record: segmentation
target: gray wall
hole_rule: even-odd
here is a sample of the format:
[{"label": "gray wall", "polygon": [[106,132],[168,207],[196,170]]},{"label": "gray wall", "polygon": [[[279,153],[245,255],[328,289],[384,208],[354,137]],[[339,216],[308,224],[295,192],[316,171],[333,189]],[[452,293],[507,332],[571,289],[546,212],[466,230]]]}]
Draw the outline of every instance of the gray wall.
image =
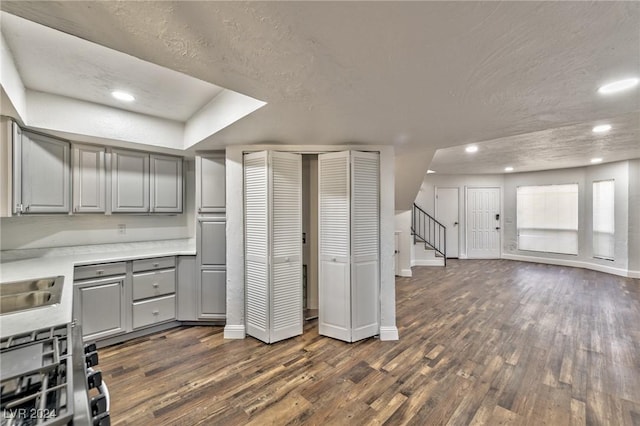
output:
[{"label": "gray wall", "polygon": [[[185,161],[186,179],[184,213],[177,215],[142,215],[120,214],[107,215],[101,214],[55,215],[25,216],[0,218],[0,246],[2,250],[69,246],[173,239],[195,238],[194,218],[195,197],[195,161]],[[126,225],[126,234],[120,234],[117,227],[121,224]]]}]

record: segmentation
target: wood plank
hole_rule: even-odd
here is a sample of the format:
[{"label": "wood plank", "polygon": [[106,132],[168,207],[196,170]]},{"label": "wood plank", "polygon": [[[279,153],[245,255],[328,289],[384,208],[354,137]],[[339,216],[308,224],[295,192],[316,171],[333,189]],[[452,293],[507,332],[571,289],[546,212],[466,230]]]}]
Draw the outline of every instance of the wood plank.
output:
[{"label": "wood plank", "polygon": [[350,344],[317,335],[317,321],[306,322],[304,334],[270,346],[253,339],[223,340],[223,327],[200,326],[179,327],[100,350],[100,366],[111,393],[111,412],[113,425],[308,424],[411,424],[488,425],[595,424],[640,425],[640,281],[580,269],[501,260],[449,260],[446,268],[415,267],[413,277],[397,279],[397,322],[402,340],[387,343],[372,339]]}]

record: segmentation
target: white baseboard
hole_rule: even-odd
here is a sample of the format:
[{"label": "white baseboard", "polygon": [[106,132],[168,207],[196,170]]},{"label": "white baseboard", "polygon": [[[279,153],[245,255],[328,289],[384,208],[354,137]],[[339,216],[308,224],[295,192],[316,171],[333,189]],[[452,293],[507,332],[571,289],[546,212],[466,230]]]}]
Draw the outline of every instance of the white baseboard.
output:
[{"label": "white baseboard", "polygon": [[381,341],[395,341],[399,340],[399,336],[397,327],[393,326],[381,326],[380,328],[380,332],[379,336]]},{"label": "white baseboard", "polygon": [[581,261],[565,259],[557,259],[511,254],[503,253],[502,258],[504,259],[547,264],[562,266],[567,266],[588,269],[625,277],[632,277],[633,274],[640,273],[640,271],[629,271],[625,269]]},{"label": "white baseboard", "polygon": [[224,329],[224,339],[243,339],[246,337],[245,326],[243,325],[226,325]]},{"label": "white baseboard", "polygon": [[404,277],[412,277],[412,273],[411,269],[401,269],[399,275],[397,276]]},{"label": "white baseboard", "polygon": [[420,260],[416,260],[414,261],[412,266],[444,266],[444,260],[441,258],[435,258],[437,259]]},{"label": "white baseboard", "polygon": [[640,278],[640,271],[628,271],[628,276],[631,278]]}]

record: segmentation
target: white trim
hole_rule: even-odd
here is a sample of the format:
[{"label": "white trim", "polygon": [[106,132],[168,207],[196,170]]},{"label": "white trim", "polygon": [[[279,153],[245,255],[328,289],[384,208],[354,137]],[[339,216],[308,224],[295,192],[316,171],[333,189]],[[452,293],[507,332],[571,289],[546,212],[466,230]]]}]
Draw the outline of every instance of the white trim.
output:
[{"label": "white trim", "polygon": [[399,336],[397,327],[393,326],[381,326],[380,328],[380,332],[379,336],[381,341],[395,341],[399,340]]},{"label": "white trim", "polygon": [[237,325],[229,324],[224,327],[224,339],[245,339],[246,336],[245,327],[244,325]]},{"label": "white trim", "polygon": [[412,270],[410,269],[401,269],[399,275],[396,276],[405,277],[412,277]]},{"label": "white trim", "polygon": [[630,269],[627,273],[629,278],[639,278],[640,280],[640,270],[636,271],[631,271]]},{"label": "white trim", "polygon": [[444,260],[441,258],[435,258],[437,259],[420,260],[416,260],[414,261],[412,266],[444,266]]},{"label": "white trim", "polygon": [[555,265],[582,268],[602,272],[625,277],[633,277],[636,273],[640,278],[640,271],[629,271],[625,269],[596,264],[588,262],[563,259],[541,258],[543,257],[526,256],[506,253],[502,255],[502,259],[521,261]]}]

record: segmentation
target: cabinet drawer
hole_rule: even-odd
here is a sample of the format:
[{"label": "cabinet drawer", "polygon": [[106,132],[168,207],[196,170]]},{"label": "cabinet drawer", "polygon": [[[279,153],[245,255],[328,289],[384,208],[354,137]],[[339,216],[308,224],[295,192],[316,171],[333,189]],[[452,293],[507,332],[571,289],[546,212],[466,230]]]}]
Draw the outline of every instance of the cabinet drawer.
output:
[{"label": "cabinet drawer", "polygon": [[133,261],[133,272],[146,271],[161,269],[171,268],[175,267],[175,256],[171,256],[167,257],[156,258],[137,260]]},{"label": "cabinet drawer", "polygon": [[170,320],[175,318],[175,295],[171,295],[133,303],[133,327],[134,329]]},{"label": "cabinet drawer", "polygon": [[173,293],[175,292],[175,269],[166,269],[164,270],[156,271],[144,273],[134,274],[133,279],[133,299],[136,300],[163,295]]},{"label": "cabinet drawer", "polygon": [[116,262],[114,263],[109,263],[75,267],[74,272],[74,280],[79,280],[125,274],[126,272],[126,262]]}]

